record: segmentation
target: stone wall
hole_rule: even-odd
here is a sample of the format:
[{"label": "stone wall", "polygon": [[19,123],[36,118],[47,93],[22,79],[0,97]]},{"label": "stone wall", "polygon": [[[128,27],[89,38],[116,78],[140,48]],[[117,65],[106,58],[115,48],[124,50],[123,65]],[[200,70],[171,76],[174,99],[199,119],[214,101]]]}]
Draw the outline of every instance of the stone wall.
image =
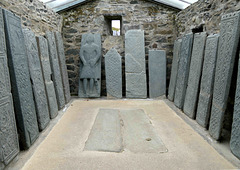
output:
[{"label": "stone wall", "polygon": [[7,9],[11,11],[21,17],[22,21],[23,28],[29,28],[33,31],[34,31],[36,35],[44,35],[46,31],[57,31],[61,32],[62,24],[62,17],[56,13],[51,9],[38,0],[1,0],[0,3],[0,7]]},{"label": "stone wall", "polygon": [[[74,8],[60,13],[63,17],[63,30],[62,30],[64,41],[67,66],[70,80],[70,86],[72,95],[77,95],[78,90],[79,64],[79,53],[81,42],[81,35],[84,33],[100,33],[102,36],[103,55],[114,46],[123,58],[123,64],[124,62],[124,34],[131,29],[140,29],[145,31],[145,41],[146,59],[147,59],[149,50],[152,49],[166,50],[168,67],[168,81],[170,76],[170,64],[172,61],[172,51],[174,38],[173,36],[175,15],[180,11],[158,3],[158,4],[142,0],[94,0]],[[122,36],[118,37],[114,37],[110,35],[108,20],[115,17],[121,17],[122,23]],[[102,92],[101,96],[106,96],[106,91],[105,86],[104,63],[102,57]],[[125,83],[123,80],[123,86]]]}]

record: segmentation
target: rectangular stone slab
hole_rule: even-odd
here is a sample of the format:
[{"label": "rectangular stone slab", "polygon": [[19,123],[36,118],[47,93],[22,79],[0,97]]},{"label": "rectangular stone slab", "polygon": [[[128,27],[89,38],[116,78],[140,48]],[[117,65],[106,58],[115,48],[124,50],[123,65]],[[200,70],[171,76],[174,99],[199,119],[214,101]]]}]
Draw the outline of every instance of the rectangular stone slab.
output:
[{"label": "rectangular stone slab", "polygon": [[28,62],[33,91],[34,96],[34,100],[36,108],[38,123],[39,128],[41,131],[44,130],[50,121],[48,106],[47,98],[45,88],[45,84],[44,84],[42,71],[40,61],[38,54],[38,49],[36,40],[35,35],[31,30],[27,29],[23,29],[23,31],[25,42],[27,52]]},{"label": "rectangular stone slab", "polygon": [[150,98],[156,98],[165,95],[166,91],[166,52],[162,50],[150,50],[149,53],[148,66],[149,64],[149,92]]},{"label": "rectangular stone slab", "polygon": [[48,43],[49,52],[50,62],[52,73],[53,81],[55,89],[56,96],[58,104],[58,106],[59,110],[63,108],[65,105],[65,98],[63,89],[63,85],[62,80],[58,57],[57,50],[55,37],[53,32],[48,32],[47,31],[46,36]]},{"label": "rectangular stone slab", "polygon": [[47,41],[44,37],[40,36],[36,37],[37,41],[39,56],[41,64],[42,71],[43,73],[43,77],[45,85],[47,97],[48,104],[48,108],[50,113],[50,118],[52,119],[56,117],[58,113],[58,106],[57,102],[56,95],[53,82],[51,79],[52,74],[49,57],[48,46]]},{"label": "rectangular stone slab", "polygon": [[208,124],[210,115],[210,110],[212,98],[213,90],[213,86],[215,73],[216,61],[218,45],[219,34],[214,34],[216,35],[211,35],[207,37],[204,59],[202,75],[201,81],[199,98],[198,103],[196,118],[196,121],[202,126],[206,128]]},{"label": "rectangular stone slab", "polygon": [[115,109],[100,109],[98,113],[93,126],[91,130],[91,132],[85,145],[84,151],[85,150],[95,151],[116,152],[121,152],[123,148],[121,131],[121,127],[119,115],[119,110]]},{"label": "rectangular stone slab", "polygon": [[178,69],[176,86],[174,100],[175,105],[180,109],[182,109],[184,104],[186,89],[187,87],[188,77],[190,65],[192,48],[193,39],[193,35],[194,34],[190,33],[183,36],[182,41],[181,49],[179,59],[179,65]]},{"label": "rectangular stone slab", "polygon": [[130,30],[126,32],[125,37],[125,64],[126,84],[126,97],[129,98],[146,98],[147,96],[146,74],[145,64],[145,52],[144,35],[144,31],[138,30]]},{"label": "rectangular stone slab", "polygon": [[187,86],[185,99],[184,106],[183,110],[186,115],[193,119],[195,119],[196,112],[196,108],[198,97],[199,88],[200,80],[202,72],[202,65],[204,57],[204,51],[205,47],[206,37],[207,34],[204,32],[200,33],[198,33],[194,34],[194,38],[193,45],[191,60],[189,74],[188,82]]},{"label": "rectangular stone slab", "polygon": [[122,98],[122,58],[114,47],[110,51],[109,50],[105,56],[104,55],[105,61],[105,65],[106,79],[107,93],[107,97],[110,98]]},{"label": "rectangular stone slab", "polygon": [[55,32],[55,36],[57,48],[58,55],[60,67],[62,77],[64,93],[65,97],[65,102],[67,103],[69,102],[71,97],[70,94],[69,82],[67,70],[66,64],[66,60],[64,50],[63,42],[61,34],[59,32]]},{"label": "rectangular stone slab", "polygon": [[228,96],[229,94],[234,63],[238,45],[240,32],[240,12],[235,12],[237,13],[233,13],[227,14],[222,16],[221,22],[218,53],[216,67],[213,95],[213,100],[212,104],[210,121],[209,132],[212,137],[217,140],[220,138],[223,124],[224,114],[226,109]]},{"label": "rectangular stone slab", "polygon": [[172,64],[171,73],[170,82],[168,92],[168,99],[171,101],[175,100],[174,99],[175,90],[176,86],[177,76],[179,61],[180,48],[181,48],[182,39],[177,39],[179,40],[175,40],[174,45],[173,56],[173,60]]},{"label": "rectangular stone slab", "polygon": [[98,34],[91,34],[87,33],[82,35],[81,45],[80,52],[80,60],[79,81],[79,87],[78,96],[83,98],[100,97],[101,87],[101,60],[102,54],[101,39],[101,35],[97,33]]},{"label": "rectangular stone slab", "polygon": [[3,10],[4,16],[5,28],[6,28],[5,32],[7,45],[8,63],[10,74],[11,81],[12,85],[12,90],[14,105],[15,113],[19,135],[20,145],[25,149],[29,148],[38,137],[39,133],[37,120],[35,106],[33,98],[32,85],[31,87],[30,76],[28,65],[27,56],[24,42],[24,38],[21,26],[21,22],[20,18],[7,10]]},{"label": "rectangular stone slab", "polygon": [[5,34],[3,17],[2,8],[0,8],[0,44],[1,42],[0,49],[0,127],[1,131],[0,136],[0,146],[1,150],[0,169],[8,164],[19,152],[18,136],[17,131],[15,118],[13,105],[10,80],[8,65],[7,60],[7,55],[5,38]]}]

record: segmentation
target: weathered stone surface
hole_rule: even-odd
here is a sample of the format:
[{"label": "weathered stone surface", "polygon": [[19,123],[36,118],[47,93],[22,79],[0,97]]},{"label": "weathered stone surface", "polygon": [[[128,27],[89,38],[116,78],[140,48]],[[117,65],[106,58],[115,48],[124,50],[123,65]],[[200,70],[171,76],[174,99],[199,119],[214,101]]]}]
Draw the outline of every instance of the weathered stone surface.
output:
[{"label": "weathered stone surface", "polygon": [[147,96],[146,78],[145,61],[144,37],[144,31],[138,30],[129,30],[125,35],[125,64],[126,84],[126,97],[129,98],[146,98]]},{"label": "weathered stone surface", "polygon": [[3,10],[4,14],[5,29],[7,44],[8,60],[8,64],[9,68],[12,87],[14,106],[20,140],[20,145],[25,149],[29,148],[37,138],[39,134],[35,107],[33,98],[33,94],[30,80],[30,76],[28,66],[27,56],[24,42],[24,38],[21,26],[21,22],[20,18],[7,10]]},{"label": "weathered stone surface", "polygon": [[106,80],[107,92],[107,96],[111,98],[111,97],[118,98],[122,98],[122,62],[122,58],[114,47],[104,56],[105,58],[105,64]]},{"label": "weathered stone surface", "polygon": [[58,112],[58,107],[57,102],[56,95],[53,82],[51,79],[52,72],[51,69],[49,57],[48,46],[47,41],[44,37],[40,36],[37,37],[37,40],[38,48],[42,69],[44,81],[45,84],[48,104],[48,108],[50,113],[50,118],[54,118],[57,116]]},{"label": "weathered stone surface", "polygon": [[193,45],[191,60],[189,74],[188,82],[186,92],[184,106],[183,110],[185,114],[189,116],[190,118],[195,119],[196,107],[198,98],[199,86],[202,70],[202,66],[204,55],[204,51],[206,39],[206,33],[204,32],[200,33],[198,33],[194,34],[194,38]]},{"label": "weathered stone surface", "polygon": [[171,71],[171,75],[169,87],[168,92],[168,99],[171,101],[175,100],[174,99],[175,90],[176,86],[177,76],[179,61],[179,56],[181,47],[182,39],[177,39],[179,40],[175,40],[174,45],[173,55],[173,59]]},{"label": "weathered stone surface", "polygon": [[182,43],[180,52],[179,61],[179,65],[178,69],[176,86],[175,93],[174,102],[177,107],[181,109],[182,109],[184,102],[186,90],[188,80],[188,76],[190,65],[191,55],[192,49],[193,35],[191,32],[190,34],[186,34],[182,39]]},{"label": "weathered stone surface", "polygon": [[150,50],[149,53],[149,75],[149,92],[150,98],[156,98],[166,94],[166,52],[163,50]]},{"label": "weathered stone surface", "polygon": [[40,61],[38,54],[38,49],[35,35],[32,31],[28,29],[24,29],[23,31],[24,37],[27,53],[29,70],[31,79],[34,97],[34,100],[36,108],[38,123],[39,129],[42,130],[47,126],[50,120],[48,106],[47,99],[43,77]]},{"label": "weathered stone surface", "polygon": [[213,91],[213,87],[215,72],[217,54],[218,44],[219,34],[214,34],[216,35],[212,35],[208,36],[206,43],[204,59],[202,75],[201,81],[199,98],[197,110],[196,120],[201,126],[206,127],[207,127],[209,121],[210,113],[210,109],[212,98]]},{"label": "weathered stone surface", "polygon": [[209,132],[212,137],[217,140],[221,137],[221,131],[223,124],[224,114],[226,109],[227,101],[229,93],[233,69],[236,53],[237,48],[239,40],[240,28],[240,12],[235,12],[237,13],[232,13],[222,16],[221,23],[221,27],[218,52],[216,68],[215,77],[214,83],[213,98],[210,121]]},{"label": "weathered stone surface", "polygon": [[5,39],[4,24],[2,10],[2,8],[0,8],[0,60],[0,130],[0,150],[1,154],[0,165],[0,169],[5,166],[18,154],[19,150],[18,137],[15,119],[13,104],[12,100],[11,87],[7,60],[6,47]]},{"label": "weathered stone surface", "polygon": [[62,77],[64,93],[65,97],[66,104],[67,103],[69,102],[71,98],[70,93],[69,83],[67,69],[66,65],[66,61],[65,57],[64,50],[63,42],[61,34],[59,32],[55,32],[55,36],[57,48],[58,55],[59,59],[59,63]]},{"label": "weathered stone surface", "polygon": [[79,78],[80,76],[79,83],[79,89],[78,96],[81,97],[100,97],[101,87],[101,59],[102,55],[101,46],[101,35],[99,34],[83,34],[82,37],[80,53],[80,67]]},{"label": "weathered stone surface", "polygon": [[46,39],[47,37],[49,51],[50,63],[52,72],[53,82],[55,87],[55,91],[57,100],[58,106],[59,109],[63,108],[65,104],[65,100],[63,88],[62,79],[60,70],[59,61],[57,54],[57,49],[56,44],[55,37],[53,32],[47,32],[46,35]]}]

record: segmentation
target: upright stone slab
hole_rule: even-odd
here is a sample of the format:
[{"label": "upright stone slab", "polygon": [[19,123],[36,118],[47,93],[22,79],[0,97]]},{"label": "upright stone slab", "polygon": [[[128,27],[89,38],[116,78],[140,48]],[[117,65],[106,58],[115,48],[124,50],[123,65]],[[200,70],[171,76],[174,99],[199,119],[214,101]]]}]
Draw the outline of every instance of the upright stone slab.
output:
[{"label": "upright stone slab", "polygon": [[105,58],[105,65],[106,79],[107,93],[107,97],[112,98],[122,98],[122,62],[121,60],[122,58],[114,47],[111,50],[107,52],[108,53],[104,56]]},{"label": "upright stone slab", "polygon": [[38,49],[35,35],[32,31],[28,29],[24,29],[23,32],[26,46],[28,61],[30,76],[32,83],[33,92],[34,96],[38,122],[39,129],[42,130],[47,126],[50,120],[48,106],[47,99],[43,77],[42,71],[38,54]]},{"label": "upright stone slab", "polygon": [[0,149],[1,154],[0,165],[0,169],[5,167],[19,152],[18,136],[17,131],[14,112],[13,104],[12,100],[11,87],[9,73],[8,65],[7,61],[6,46],[5,38],[4,25],[2,10],[2,8],[0,8],[0,60],[0,130]]},{"label": "upright stone slab", "polygon": [[53,82],[51,79],[52,73],[49,58],[48,46],[47,41],[44,37],[40,36],[38,36],[37,39],[38,48],[40,60],[42,68],[43,76],[46,90],[48,105],[48,109],[50,113],[50,118],[52,119],[56,117],[58,113],[58,107],[57,102],[56,95]]},{"label": "upright stone slab", "polygon": [[192,53],[190,66],[189,75],[186,93],[185,99],[184,106],[183,110],[185,114],[189,116],[190,118],[195,119],[196,108],[198,96],[199,89],[199,85],[202,71],[202,66],[204,55],[204,51],[206,39],[206,33],[204,32],[200,33],[196,33],[194,36],[194,39]]},{"label": "upright stone slab", "polygon": [[240,62],[238,62],[238,72],[237,85],[235,99],[234,110],[233,119],[232,128],[230,144],[230,148],[233,154],[240,159]]},{"label": "upright stone slab", "polygon": [[62,78],[59,63],[59,59],[58,59],[56,43],[54,33],[52,32],[48,32],[47,31],[46,36],[48,43],[49,53],[50,59],[50,63],[52,71],[53,82],[55,87],[56,99],[57,97],[58,106],[59,110],[62,109],[65,105],[65,98],[63,88]]},{"label": "upright stone slab", "polygon": [[212,35],[208,36],[206,43],[204,59],[202,75],[200,89],[197,111],[196,120],[201,126],[206,127],[207,127],[209,120],[211,101],[212,101],[213,87],[215,72],[216,61],[218,45],[218,41],[219,35],[215,34],[216,35]]},{"label": "upright stone slab", "polygon": [[65,97],[66,104],[67,103],[69,102],[71,97],[70,94],[69,82],[67,70],[66,63],[65,55],[64,50],[63,42],[61,34],[59,32],[55,32],[55,36],[56,40],[57,48],[58,55],[60,67],[62,77],[64,93]]},{"label": "upright stone slab", "polygon": [[138,30],[130,30],[126,32],[125,37],[125,65],[126,85],[126,97],[129,98],[146,98],[147,96],[146,76],[145,61],[145,52],[144,35],[144,31]]},{"label": "upright stone slab", "polygon": [[100,97],[101,87],[101,59],[102,55],[101,46],[101,35],[99,34],[83,34],[82,37],[80,53],[80,67],[79,78],[80,76],[79,83],[79,93],[78,91],[79,97],[85,98],[88,97]]},{"label": "upright stone slab", "polygon": [[186,90],[187,86],[189,70],[190,67],[191,55],[192,50],[193,34],[191,33],[186,35],[182,38],[182,42],[181,49],[179,59],[179,65],[178,69],[176,86],[175,93],[174,102],[177,107],[181,109],[183,108],[183,104],[184,104]]},{"label": "upright stone slab", "polygon": [[150,50],[149,53],[149,92],[150,98],[156,98],[165,95],[166,91],[166,52],[162,50]]},{"label": "upright stone slab", "polygon": [[226,108],[228,96],[229,95],[230,85],[236,53],[239,40],[240,28],[240,12],[235,12],[237,13],[232,13],[222,16],[221,21],[220,33],[218,53],[217,60],[215,76],[213,95],[213,99],[211,113],[209,132],[212,137],[217,140],[221,137],[221,131],[223,124],[224,115]]},{"label": "upright stone slab", "polygon": [[171,72],[170,82],[168,92],[168,99],[171,101],[175,100],[174,99],[175,90],[176,86],[177,76],[179,61],[180,48],[181,48],[182,39],[177,39],[179,40],[175,40],[174,44],[173,59],[172,65]]},{"label": "upright stone slab", "polygon": [[25,149],[29,148],[37,138],[39,134],[38,126],[35,107],[32,88],[30,80],[30,75],[28,65],[26,50],[24,42],[24,38],[21,26],[21,22],[20,18],[7,10],[3,10],[4,16],[5,28],[5,32],[7,45],[8,63],[10,74],[11,81],[15,113],[18,129],[20,141],[20,145]]}]

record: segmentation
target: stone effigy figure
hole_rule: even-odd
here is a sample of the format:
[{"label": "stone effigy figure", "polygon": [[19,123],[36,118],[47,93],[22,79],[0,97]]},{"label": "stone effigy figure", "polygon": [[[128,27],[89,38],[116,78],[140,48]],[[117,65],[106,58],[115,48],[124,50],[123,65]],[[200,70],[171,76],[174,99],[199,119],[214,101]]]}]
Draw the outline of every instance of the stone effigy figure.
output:
[{"label": "stone effigy figure", "polygon": [[100,60],[101,54],[101,50],[100,46],[97,42],[101,43],[101,41],[100,34],[84,34],[82,38],[82,46],[80,50],[80,61],[81,59],[80,71],[79,78],[80,76],[79,89],[79,97],[100,97],[100,88],[101,68],[101,64]]}]

